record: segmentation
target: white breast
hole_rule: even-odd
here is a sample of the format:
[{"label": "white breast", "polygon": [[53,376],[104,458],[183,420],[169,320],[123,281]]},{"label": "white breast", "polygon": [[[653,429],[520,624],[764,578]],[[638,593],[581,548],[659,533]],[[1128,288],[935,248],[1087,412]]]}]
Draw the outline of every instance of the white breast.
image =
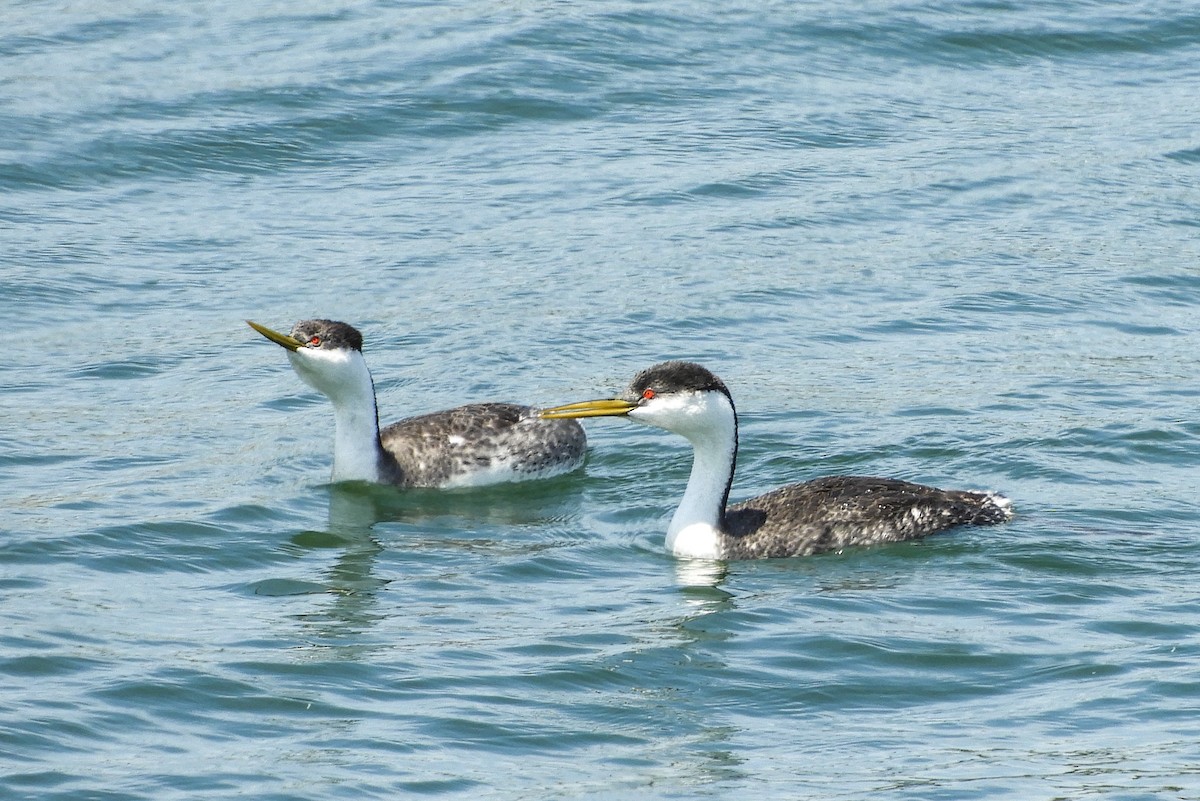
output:
[{"label": "white breast", "polygon": [[669,550],[677,556],[683,557],[715,560],[721,558],[720,535],[717,529],[708,523],[696,522],[685,526],[678,530],[672,530],[668,532],[666,544]]}]

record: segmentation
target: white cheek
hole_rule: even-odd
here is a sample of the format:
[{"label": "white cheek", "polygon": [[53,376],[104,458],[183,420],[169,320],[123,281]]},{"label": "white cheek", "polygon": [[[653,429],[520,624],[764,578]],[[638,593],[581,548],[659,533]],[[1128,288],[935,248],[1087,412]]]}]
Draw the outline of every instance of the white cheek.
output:
[{"label": "white cheek", "polygon": [[362,376],[358,374],[364,371],[356,364],[352,352],[342,350],[334,351],[314,349],[301,349],[289,353],[289,359],[297,375],[308,385],[333,399],[340,396],[361,391]]},{"label": "white cheek", "polygon": [[309,355],[301,351],[292,351],[287,355],[296,373],[307,383],[312,384],[315,372],[313,368],[313,364]]},{"label": "white cheek", "polygon": [[658,398],[629,412],[628,417],[638,422],[673,430],[673,425],[686,421],[694,415],[696,401],[694,395],[687,394]]},{"label": "white cheek", "polygon": [[727,402],[715,393],[704,393],[690,392],[658,397],[630,412],[628,416],[632,419],[679,434],[691,440],[705,436],[714,429],[714,424],[726,417]]},{"label": "white cheek", "polygon": [[647,414],[644,409],[639,407],[632,410],[626,415],[627,419],[640,424],[647,425],[657,425],[651,414]]}]

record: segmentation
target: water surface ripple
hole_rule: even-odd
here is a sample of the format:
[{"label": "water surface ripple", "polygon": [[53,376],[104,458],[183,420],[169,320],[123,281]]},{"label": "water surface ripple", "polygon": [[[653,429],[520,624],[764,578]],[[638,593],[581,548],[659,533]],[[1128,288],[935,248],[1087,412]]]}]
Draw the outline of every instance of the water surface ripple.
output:
[{"label": "water surface ripple", "polygon": [[[537,798],[1080,799],[1200,798],[1200,655],[1196,323],[1200,300],[1200,15],[1187,3],[694,3],[394,3],[383,0],[181,5],[42,1],[8,5],[0,38],[0,310],[9,325],[0,462],[0,798],[124,801],[191,799]],[[449,494],[328,485],[332,415],[243,319],[281,327],[313,315],[347,319],[364,330],[384,420],[484,398],[548,404],[604,395],[661,358],[699,359],[734,388],[743,436],[734,499],[814,475],[850,471],[1007,492],[1020,510],[1012,525],[824,557],[704,566],[664,554],[663,531],[689,470],[683,442],[617,421],[594,421],[586,471],[539,484]]]}]

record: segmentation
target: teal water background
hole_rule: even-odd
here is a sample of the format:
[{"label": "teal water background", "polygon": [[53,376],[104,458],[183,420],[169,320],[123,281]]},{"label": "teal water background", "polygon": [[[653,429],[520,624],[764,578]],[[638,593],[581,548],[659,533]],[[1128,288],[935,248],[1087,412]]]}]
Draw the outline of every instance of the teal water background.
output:
[{"label": "teal water background", "polygon": [[[1191,3],[390,2],[156,3],[4,2],[0,46],[0,302],[5,334],[0,454],[0,798],[50,800],[451,798],[1200,799],[1200,425],[1197,421],[1200,262],[1200,14]],[[586,471],[540,484],[447,494],[329,486],[332,414],[243,319],[283,328],[313,315],[345,319],[363,329],[385,421],[466,401],[500,399],[549,404],[606,395],[661,358],[699,359],[727,380],[740,407],[743,439],[735,499],[822,473],[858,472],[1006,492],[1020,511],[1013,524],[873,550],[697,569],[664,553],[662,536],[689,469],[683,441],[616,421],[595,421]]]}]

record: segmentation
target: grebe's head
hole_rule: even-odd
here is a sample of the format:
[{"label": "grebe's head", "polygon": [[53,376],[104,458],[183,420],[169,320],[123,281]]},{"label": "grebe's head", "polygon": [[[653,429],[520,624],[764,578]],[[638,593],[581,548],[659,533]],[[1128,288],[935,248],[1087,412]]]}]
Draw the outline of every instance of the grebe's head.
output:
[{"label": "grebe's head", "polygon": [[294,325],[290,334],[284,334],[250,321],[246,321],[254,330],[287,350],[293,369],[305,383],[328,397],[336,403],[345,396],[361,394],[364,380],[370,388],[370,379],[362,352],[363,339],[359,331],[347,323],[321,319],[299,321]]},{"label": "grebe's head", "polygon": [[540,410],[539,415],[545,418],[575,418],[605,416],[621,416],[679,434],[694,442],[719,432],[722,437],[734,420],[735,410],[729,390],[719,378],[701,365],[682,361],[668,361],[653,366],[638,373],[624,393],[615,398],[581,402]]}]

